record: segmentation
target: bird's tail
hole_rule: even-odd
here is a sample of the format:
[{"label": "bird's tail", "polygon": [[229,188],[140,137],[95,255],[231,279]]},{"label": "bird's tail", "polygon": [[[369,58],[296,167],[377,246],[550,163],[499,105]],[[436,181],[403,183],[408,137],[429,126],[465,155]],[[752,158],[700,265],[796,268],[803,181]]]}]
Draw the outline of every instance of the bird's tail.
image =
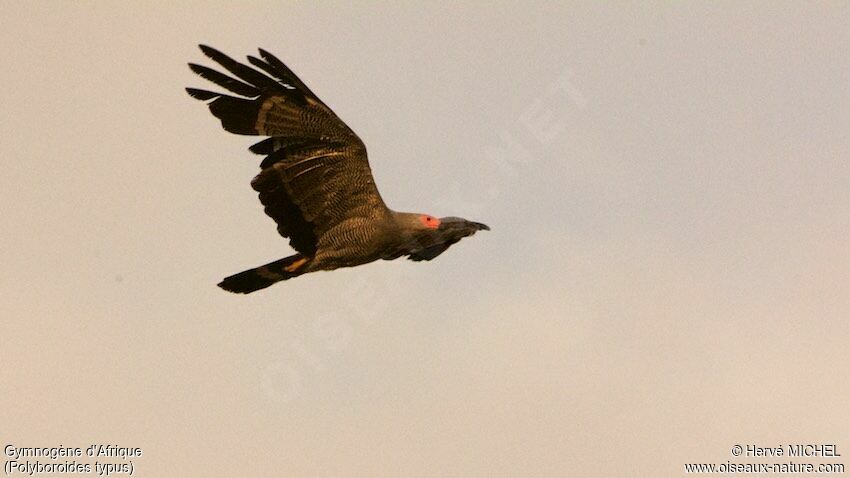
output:
[{"label": "bird's tail", "polygon": [[247,294],[268,287],[277,282],[295,277],[307,272],[306,266],[309,262],[310,258],[299,253],[253,269],[247,270],[226,278],[217,285],[228,292]]}]

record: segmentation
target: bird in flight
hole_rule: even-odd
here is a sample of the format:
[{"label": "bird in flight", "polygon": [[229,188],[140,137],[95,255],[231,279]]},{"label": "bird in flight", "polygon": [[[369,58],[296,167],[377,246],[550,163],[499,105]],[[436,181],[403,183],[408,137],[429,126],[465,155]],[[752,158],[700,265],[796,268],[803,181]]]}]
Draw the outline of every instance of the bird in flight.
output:
[{"label": "bird in flight", "polygon": [[278,231],[298,253],[228,277],[217,285],[228,291],[247,294],[268,287],[274,283],[312,272],[360,265],[381,259],[390,260],[405,256],[414,261],[432,260],[459,240],[481,230],[490,230],[487,225],[455,217],[438,218],[427,214],[393,211],[386,206],[376,187],[367,158],[366,148],[361,139],[280,60],[259,48],[259,58],[248,55],[248,60],[255,68],[243,64],[208,46],[200,45],[201,51],[233,76],[190,62],[191,71],[234,94],[226,94],[186,87],[189,96],[208,103],[211,113],[220,120],[224,129],[232,133],[268,137],[249,148],[252,153],[265,156],[260,165],[261,171],[251,182],[266,212],[277,224]]}]

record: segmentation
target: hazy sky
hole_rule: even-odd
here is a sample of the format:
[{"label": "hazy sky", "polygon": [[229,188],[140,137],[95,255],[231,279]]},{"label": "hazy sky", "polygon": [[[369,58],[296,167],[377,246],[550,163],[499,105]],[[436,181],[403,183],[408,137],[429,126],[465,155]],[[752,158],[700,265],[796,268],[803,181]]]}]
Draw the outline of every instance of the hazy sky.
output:
[{"label": "hazy sky", "polygon": [[[850,59],[850,13],[845,2],[770,2],[634,4],[474,2],[462,7],[260,3],[219,6],[203,3],[154,6],[154,2],[3,2],[0,59],[0,203],[6,232],[0,236],[0,391],[0,441],[18,446],[81,446],[100,443],[143,448],[134,464],[137,476],[458,477],[481,476],[680,476],[685,463],[766,462],[729,454],[734,444],[836,443],[844,458],[814,460],[850,464]],[[427,264],[400,260],[299,278],[248,296],[230,295],[214,286],[221,278],[291,253],[249,186],[261,159],[245,150],[255,139],[230,135],[183,87],[208,87],[185,63],[205,62],[196,44],[207,43],[241,59],[262,46],[281,58],[364,139],[381,193],[393,209],[466,217],[492,226]]]}]

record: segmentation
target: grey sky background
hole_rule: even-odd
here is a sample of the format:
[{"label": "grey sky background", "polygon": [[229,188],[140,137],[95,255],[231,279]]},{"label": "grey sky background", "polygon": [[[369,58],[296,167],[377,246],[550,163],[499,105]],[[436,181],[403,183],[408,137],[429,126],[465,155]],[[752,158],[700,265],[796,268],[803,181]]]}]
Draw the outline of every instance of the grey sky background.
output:
[{"label": "grey sky background", "polygon": [[[684,462],[761,462],[728,453],[733,444],[836,443],[850,457],[850,247],[850,55],[850,13],[845,2],[729,2],[643,5],[575,3],[363,6],[258,3],[233,5],[96,2],[4,2],[0,78],[0,200],[6,233],[1,235],[0,440],[22,446],[114,444],[144,448],[135,465],[142,476],[679,476]],[[464,241],[431,263],[387,262],[300,278],[249,296],[229,295],[214,286],[222,277],[290,254],[249,186],[260,159],[245,150],[255,139],[230,135],[183,87],[208,85],[186,68],[187,61],[207,63],[196,44],[205,42],[239,59],[263,46],[281,58],[364,139],[381,193],[393,209],[462,216],[487,223],[493,230]]]}]

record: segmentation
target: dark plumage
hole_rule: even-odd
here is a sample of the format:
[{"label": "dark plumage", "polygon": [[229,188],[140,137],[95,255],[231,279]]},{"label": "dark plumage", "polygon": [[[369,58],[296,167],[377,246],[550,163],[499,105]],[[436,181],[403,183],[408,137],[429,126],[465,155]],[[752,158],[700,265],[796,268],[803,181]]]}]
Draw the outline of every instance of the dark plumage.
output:
[{"label": "dark plumage", "polygon": [[233,77],[201,65],[189,64],[193,72],[238,96],[193,88],[185,89],[192,97],[207,102],[212,113],[220,120],[225,130],[236,134],[269,136],[248,148],[254,153],[265,156],[260,166],[262,170],[251,182],[265,208],[265,212],[277,223],[279,234],[289,239],[297,254],[225,278],[218,286],[232,292],[249,293],[309,272],[355,266],[381,259],[387,260],[405,256],[414,261],[431,260],[464,237],[489,228],[483,224],[453,217],[439,219],[424,214],[395,212],[385,205],[374,182],[368,162],[365,145],[293,72],[274,56],[260,48],[260,59],[249,55],[248,60],[256,69],[240,63],[212,48],[201,45],[203,53],[227,70]]}]

